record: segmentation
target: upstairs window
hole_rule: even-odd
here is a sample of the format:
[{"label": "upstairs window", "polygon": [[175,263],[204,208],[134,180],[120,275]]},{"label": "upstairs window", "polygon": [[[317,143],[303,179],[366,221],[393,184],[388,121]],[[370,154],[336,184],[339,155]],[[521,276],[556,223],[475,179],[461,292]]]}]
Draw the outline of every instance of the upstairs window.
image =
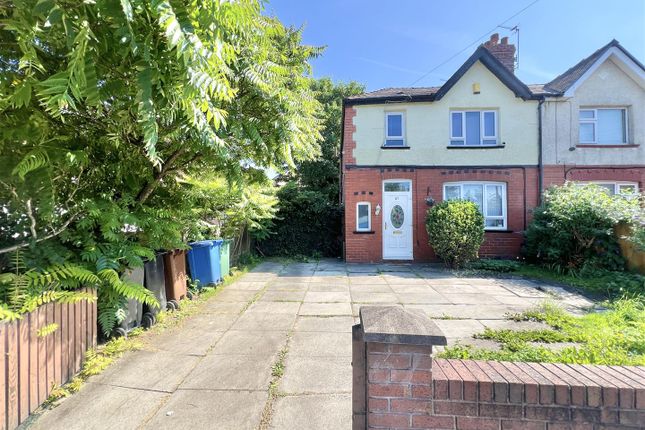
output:
[{"label": "upstairs window", "polygon": [[444,200],[460,199],[469,200],[476,204],[484,216],[486,230],[505,230],[507,226],[506,183],[486,182],[456,182],[444,184]]},{"label": "upstairs window", "polygon": [[404,114],[401,112],[386,112],[385,117],[385,123],[386,137],[384,146],[390,147],[405,146],[404,131]]},{"label": "upstairs window", "polygon": [[356,219],[356,231],[371,231],[371,204],[368,202],[357,202]]},{"label": "upstairs window", "polygon": [[455,146],[494,146],[498,145],[497,120],[497,111],[486,110],[488,111],[451,111],[450,116],[450,145]]},{"label": "upstairs window", "polygon": [[582,144],[606,144],[610,145],[623,144],[627,144],[627,118],[626,109],[622,108],[600,108],[594,109],[588,108],[584,108],[579,110],[579,142]]}]

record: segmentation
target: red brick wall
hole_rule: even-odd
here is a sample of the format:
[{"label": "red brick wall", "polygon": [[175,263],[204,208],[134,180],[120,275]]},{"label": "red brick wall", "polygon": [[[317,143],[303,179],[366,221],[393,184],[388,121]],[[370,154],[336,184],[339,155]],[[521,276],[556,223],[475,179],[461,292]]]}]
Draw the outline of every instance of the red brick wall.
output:
[{"label": "red brick wall", "polygon": [[563,365],[557,364],[430,359],[431,346],[367,343],[367,427],[371,429],[455,429],[459,430],[480,429],[641,429],[645,421],[645,367]]},{"label": "red brick wall", "polygon": [[356,142],[354,141],[353,134],[356,130],[356,126],[354,125],[353,120],[356,115],[356,109],[352,107],[345,107],[344,114],[345,114],[343,128],[343,146],[341,155],[342,159],[343,171],[346,165],[355,163],[355,159],[352,151],[356,148]]},{"label": "red brick wall", "polygon": [[[537,167],[519,168],[358,168],[349,166],[344,172],[345,232],[345,250],[346,260],[350,262],[374,262],[382,260],[382,212],[378,217],[374,213],[377,204],[382,204],[382,181],[388,179],[412,179],[413,221],[413,253],[415,261],[429,261],[435,258],[428,241],[425,225],[425,214],[428,208],[425,201],[427,196],[431,196],[439,203],[442,199],[444,182],[467,181],[490,181],[505,182],[507,186],[507,212],[508,232],[487,232],[485,242],[480,251],[480,255],[511,257],[519,255],[525,223],[530,221],[532,210],[537,204],[538,198]],[[372,226],[373,234],[358,234],[354,232],[356,225],[356,202],[369,201],[372,207]]]},{"label": "red brick wall", "polygon": [[544,170],[543,187],[547,188],[552,185],[562,185],[566,180],[573,181],[622,181],[635,182],[639,184],[639,190],[642,190],[645,185],[645,166],[575,166],[553,165],[545,165]]}]

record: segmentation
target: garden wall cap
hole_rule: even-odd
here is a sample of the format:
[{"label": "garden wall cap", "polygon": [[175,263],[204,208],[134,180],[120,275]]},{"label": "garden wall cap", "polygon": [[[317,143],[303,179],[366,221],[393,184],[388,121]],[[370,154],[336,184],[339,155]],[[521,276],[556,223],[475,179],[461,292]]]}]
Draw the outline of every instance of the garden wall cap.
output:
[{"label": "garden wall cap", "polygon": [[363,334],[363,340],[367,342],[424,345],[447,345],[446,338],[437,325],[432,321],[420,310],[405,309],[397,306],[367,306],[360,308],[359,313]]}]

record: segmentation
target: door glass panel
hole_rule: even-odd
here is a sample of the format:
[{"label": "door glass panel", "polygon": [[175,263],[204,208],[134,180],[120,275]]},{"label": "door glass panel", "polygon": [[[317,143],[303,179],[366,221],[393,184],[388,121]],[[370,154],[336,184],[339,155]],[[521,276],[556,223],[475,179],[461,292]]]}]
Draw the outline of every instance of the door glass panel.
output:
[{"label": "door glass panel", "polygon": [[477,204],[480,210],[482,210],[483,204],[483,185],[463,185],[463,197],[464,199],[472,201]]},{"label": "door glass panel", "polygon": [[593,123],[580,123],[579,134],[579,139],[581,143],[590,142],[595,142],[595,127]]},{"label": "door glass panel", "polygon": [[487,211],[487,216],[503,216],[502,199],[502,185],[486,185]]},{"label": "door glass panel", "polygon": [[448,200],[455,199],[459,199],[461,194],[460,191],[461,187],[457,185],[449,185],[445,186],[445,199]]},{"label": "door glass panel", "polygon": [[410,183],[408,182],[386,182],[384,185],[384,191],[389,192],[406,192],[410,191]]},{"label": "door glass panel", "polygon": [[399,205],[394,205],[392,208],[390,215],[390,220],[394,228],[400,229],[402,225],[403,225],[405,216],[404,217],[404,212],[401,206]]},{"label": "door glass panel", "polygon": [[466,112],[466,145],[481,145],[480,136],[480,112]]}]

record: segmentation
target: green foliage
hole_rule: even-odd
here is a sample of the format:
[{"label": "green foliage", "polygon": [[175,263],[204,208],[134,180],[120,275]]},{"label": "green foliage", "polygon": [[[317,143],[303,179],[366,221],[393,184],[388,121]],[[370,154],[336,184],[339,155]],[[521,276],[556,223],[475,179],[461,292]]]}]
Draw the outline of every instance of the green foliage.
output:
[{"label": "green foliage", "polygon": [[[522,331],[500,330],[488,330],[475,337],[495,340],[501,343],[501,350],[497,351],[462,345],[447,348],[441,357],[449,358],[513,361],[551,362],[578,364],[631,365],[645,365],[645,305],[639,300],[620,300],[609,305],[609,310],[599,313],[591,313],[581,316],[574,316],[552,305],[511,316],[515,321],[539,321],[550,325],[551,330],[530,330]],[[548,342],[576,342],[574,346],[567,346],[561,349],[548,349]],[[545,345],[535,345],[530,342],[539,342]]]},{"label": "green foliage", "polygon": [[[104,334],[123,319],[126,298],[154,304],[144,287],[123,281],[121,274],[153,257],[155,250],[185,247],[186,240],[218,232],[225,236],[248,229],[262,237],[274,211],[273,187],[260,179],[265,168],[289,166],[319,154],[321,106],[311,85],[309,61],[322,51],[302,44],[301,30],[285,27],[276,19],[265,15],[260,0],[230,2],[146,1],[142,0],[66,2],[19,0],[0,10],[0,59],[3,64],[0,83],[0,273],[10,266],[5,256],[16,250],[24,251],[24,265],[17,276],[2,284],[0,315],[11,318],[28,304],[65,298],[63,289],[97,284],[99,321]],[[43,281],[36,285],[29,277],[33,274]],[[86,272],[65,275],[72,268]]]},{"label": "green foliage", "polygon": [[258,244],[264,254],[276,256],[291,256],[298,255],[309,256],[315,253],[324,256],[334,257],[341,254],[342,226],[341,222],[342,212],[337,203],[330,202],[324,193],[317,191],[311,191],[304,189],[292,181],[281,188],[277,195],[279,202],[279,207],[270,238]]},{"label": "green foliage", "polygon": [[580,186],[579,184],[568,183],[561,187],[553,187],[545,192],[543,204],[535,210],[533,220],[526,232],[525,254],[529,258],[562,271],[576,271],[586,266],[611,270],[623,270],[625,262],[621,254],[613,229],[619,222],[629,222],[643,212],[640,199],[626,199],[620,196],[611,196],[595,185]]},{"label": "green foliage", "polygon": [[522,267],[521,263],[517,261],[511,260],[480,259],[469,263],[467,267],[470,269],[477,270],[492,271],[502,273],[516,272]]},{"label": "green foliage", "polygon": [[343,209],[339,202],[340,152],[342,113],[343,98],[364,93],[364,86],[355,82],[343,83],[335,83],[326,77],[312,82],[312,89],[322,106],[321,153],[316,158],[297,162],[294,168],[286,168],[286,172],[277,179],[287,183],[278,194],[279,201],[277,217],[266,227],[273,233],[260,239],[259,247],[264,254],[276,256],[320,256],[337,257],[341,255],[342,247],[342,223]]},{"label": "green foliage", "polygon": [[464,200],[450,200],[437,204],[428,210],[426,216],[426,227],[429,237],[429,242],[437,256],[451,267],[460,267],[472,260],[477,258],[479,249],[484,240],[484,219],[475,203]]}]

